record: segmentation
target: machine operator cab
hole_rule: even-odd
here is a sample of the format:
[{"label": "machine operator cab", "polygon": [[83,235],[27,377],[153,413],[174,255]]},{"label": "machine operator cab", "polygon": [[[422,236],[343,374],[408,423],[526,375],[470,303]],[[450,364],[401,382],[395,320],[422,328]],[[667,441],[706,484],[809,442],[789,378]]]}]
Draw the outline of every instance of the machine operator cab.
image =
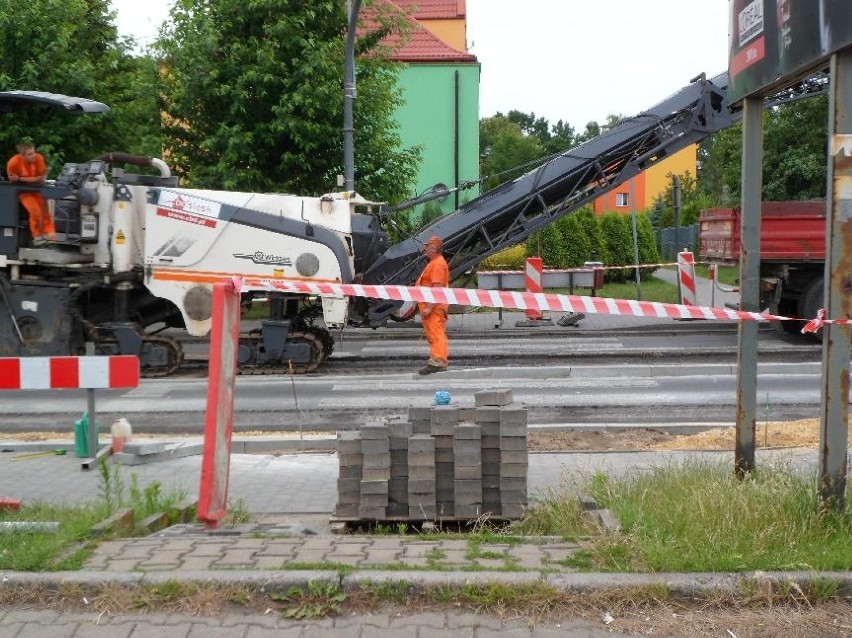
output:
[{"label": "machine operator cab", "polygon": [[[2,164],[0,186],[0,260],[62,264],[81,263],[107,264],[110,260],[110,244],[115,238],[111,237],[113,206],[120,202],[122,208],[130,206],[135,195],[139,200],[137,206],[144,206],[145,192],[151,186],[177,186],[177,177],[172,177],[167,166],[160,160],[119,153],[111,153],[89,161],[65,164],[57,177],[39,186],[8,182],[5,173],[5,160]],[[109,110],[106,105],[88,99],[35,91],[0,91],[0,113],[29,108],[58,108],[74,113],[101,113]],[[26,213],[18,198],[24,192],[39,192],[46,203],[56,229],[56,241],[44,246],[34,247]],[[113,168],[109,180],[106,173],[113,162],[158,168],[160,175],[126,174],[120,168]]]}]

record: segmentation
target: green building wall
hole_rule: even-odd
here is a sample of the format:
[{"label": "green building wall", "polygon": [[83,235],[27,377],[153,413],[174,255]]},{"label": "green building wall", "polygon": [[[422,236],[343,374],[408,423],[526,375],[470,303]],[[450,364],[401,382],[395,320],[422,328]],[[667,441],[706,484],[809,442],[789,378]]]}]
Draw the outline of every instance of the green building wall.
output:
[{"label": "green building wall", "polygon": [[[459,182],[479,180],[479,91],[480,67],[478,63],[450,64],[409,64],[400,74],[399,83],[403,92],[404,104],[397,111],[396,115],[404,147],[420,146],[422,159],[415,192],[411,196],[420,195],[439,182],[452,189]],[[477,186],[457,193],[452,193],[443,201],[437,200],[443,212],[449,212],[480,194]],[[458,105],[458,126],[456,126],[456,105]]]}]

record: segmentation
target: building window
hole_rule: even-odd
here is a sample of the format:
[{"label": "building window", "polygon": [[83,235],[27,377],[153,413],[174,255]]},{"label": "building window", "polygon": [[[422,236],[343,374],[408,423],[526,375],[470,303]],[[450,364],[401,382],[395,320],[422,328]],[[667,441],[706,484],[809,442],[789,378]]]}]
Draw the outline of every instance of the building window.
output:
[{"label": "building window", "polygon": [[616,207],[621,207],[625,208],[629,206],[628,199],[628,193],[616,193],[616,204],[615,202]]}]

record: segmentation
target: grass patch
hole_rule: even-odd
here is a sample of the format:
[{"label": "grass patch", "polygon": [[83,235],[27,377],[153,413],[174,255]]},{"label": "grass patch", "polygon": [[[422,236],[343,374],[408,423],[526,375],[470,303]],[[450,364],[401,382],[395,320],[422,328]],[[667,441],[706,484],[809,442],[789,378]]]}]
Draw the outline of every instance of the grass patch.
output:
[{"label": "grass patch", "polygon": [[[587,568],[608,571],[737,572],[751,570],[847,570],[852,568],[852,513],[821,512],[815,478],[784,467],[767,467],[739,482],[726,463],[691,461],[678,466],[665,466],[617,480],[600,473],[565,481],[561,486],[546,493],[515,530],[528,533],[555,534],[576,538],[591,534],[583,543]],[[592,494],[599,507],[613,510],[625,531],[620,534],[601,534],[587,518],[579,515],[578,497],[582,493]]]},{"label": "grass patch", "polygon": [[129,492],[126,488],[118,467],[101,461],[100,468],[99,498],[93,503],[71,507],[35,501],[17,511],[0,511],[0,522],[24,523],[35,522],[49,522],[58,523],[58,529],[53,532],[19,530],[0,532],[0,570],[27,571],[39,572],[80,569],[97,544],[97,539],[92,538],[90,534],[92,528],[120,508],[127,507],[132,508],[137,521],[158,512],[168,512],[186,496],[181,492],[164,492],[160,483],[155,481],[143,488],[139,487],[136,476],[132,474]]},{"label": "grass patch", "polygon": [[[667,303],[679,303],[677,287],[652,276],[642,278],[641,285],[641,301]],[[597,296],[602,298],[625,299],[631,300],[637,298],[637,287],[634,281],[617,283],[607,283],[597,291]]]}]

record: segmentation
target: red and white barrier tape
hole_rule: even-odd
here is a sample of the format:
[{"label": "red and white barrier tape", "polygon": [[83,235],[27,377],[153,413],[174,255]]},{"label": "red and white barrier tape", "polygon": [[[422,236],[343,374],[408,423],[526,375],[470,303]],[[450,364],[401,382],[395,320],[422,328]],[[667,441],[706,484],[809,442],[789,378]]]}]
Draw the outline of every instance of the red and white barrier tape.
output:
[{"label": "red and white barrier tape", "polygon": [[[799,318],[719,308],[584,296],[492,290],[322,283],[248,278],[243,281],[243,291],[256,290],[270,290],[324,296],[351,296],[411,302],[441,303],[479,307],[489,307],[524,310],[532,308],[560,312],[578,312],[641,317],[718,320],[729,321],[754,320],[803,321]],[[818,324],[852,324],[852,320],[842,319],[836,320],[824,319]]]}]

